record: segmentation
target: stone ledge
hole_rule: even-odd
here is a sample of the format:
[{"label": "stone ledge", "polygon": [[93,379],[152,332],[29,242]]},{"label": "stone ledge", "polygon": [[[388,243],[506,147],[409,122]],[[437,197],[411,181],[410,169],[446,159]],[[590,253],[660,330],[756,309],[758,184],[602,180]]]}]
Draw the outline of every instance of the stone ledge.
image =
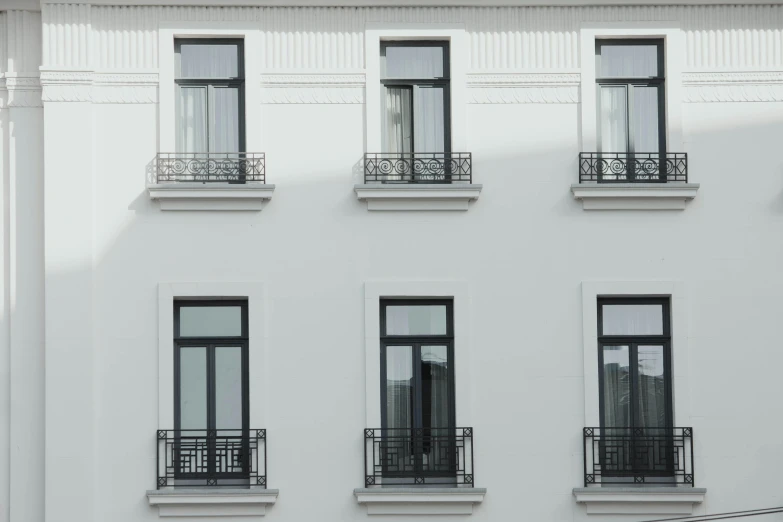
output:
[{"label": "stone ledge", "polygon": [[478,199],[483,186],[479,184],[438,184],[372,183],[370,184],[357,184],[354,188],[359,200],[366,200],[369,210],[390,210],[394,211],[415,210],[468,210],[469,202]]},{"label": "stone ledge", "polygon": [[366,505],[368,515],[429,515],[472,514],[474,504],[481,503],[486,493],[486,488],[437,488],[423,487],[419,488],[409,487],[375,488],[358,488],[353,491],[358,503]]},{"label": "stone ledge", "polygon": [[588,514],[638,514],[647,515],[672,514],[691,515],[694,505],[703,502],[707,490],[704,488],[660,486],[662,487],[602,487],[574,488],[573,493],[577,503],[585,503]]},{"label": "stone ledge", "polygon": [[692,183],[581,183],[571,185],[571,191],[575,199],[582,201],[584,210],[681,210],[685,208],[686,202],[695,198],[700,185]]},{"label": "stone ledge", "polygon": [[217,211],[258,211],[271,199],[276,185],[270,184],[250,183],[246,184],[178,182],[162,184],[149,184],[147,187],[150,199],[159,201],[161,210],[176,210],[181,211],[194,210]]},{"label": "stone ledge", "polygon": [[247,489],[233,488],[220,489],[210,488],[186,488],[178,489],[151,490],[146,493],[150,506],[158,506],[159,517],[255,517],[265,515],[266,507],[276,502],[279,492],[275,489],[265,489],[251,488]]}]

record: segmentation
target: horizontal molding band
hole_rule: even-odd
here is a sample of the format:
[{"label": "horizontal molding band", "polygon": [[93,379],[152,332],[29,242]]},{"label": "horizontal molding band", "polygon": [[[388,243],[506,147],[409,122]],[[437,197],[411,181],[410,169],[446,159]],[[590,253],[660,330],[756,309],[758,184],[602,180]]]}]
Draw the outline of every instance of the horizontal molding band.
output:
[{"label": "horizontal molding band", "polygon": [[86,70],[41,70],[42,100],[46,102],[78,102],[107,103],[158,103],[158,87],[159,81],[157,73],[131,72],[126,73],[114,72],[97,72]]}]

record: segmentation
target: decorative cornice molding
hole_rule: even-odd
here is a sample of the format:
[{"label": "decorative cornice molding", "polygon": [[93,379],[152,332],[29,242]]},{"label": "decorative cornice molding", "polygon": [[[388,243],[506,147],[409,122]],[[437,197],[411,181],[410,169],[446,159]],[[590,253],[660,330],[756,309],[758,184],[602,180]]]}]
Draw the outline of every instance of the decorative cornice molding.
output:
[{"label": "decorative cornice molding", "polygon": [[331,73],[321,74],[305,73],[301,74],[289,73],[270,73],[262,75],[261,87],[262,103],[271,104],[359,104],[364,103],[365,77],[364,73]]},{"label": "decorative cornice molding", "polygon": [[38,75],[24,75],[8,74],[0,78],[0,107],[14,107],[37,108],[42,107],[41,90],[41,84]]},{"label": "decorative cornice molding", "polygon": [[47,70],[41,72],[41,84],[43,88],[43,101],[50,102],[81,102],[104,103],[157,103],[158,81],[158,73],[141,73],[97,72],[85,70]]},{"label": "decorative cornice molding", "polygon": [[552,103],[579,103],[579,92],[580,74],[571,72],[523,73],[474,73],[468,74],[467,82],[468,90],[468,103],[480,104]]},{"label": "decorative cornice molding", "polygon": [[783,71],[713,71],[709,72],[691,72],[683,74],[684,101],[689,102],[778,102],[783,101]]}]

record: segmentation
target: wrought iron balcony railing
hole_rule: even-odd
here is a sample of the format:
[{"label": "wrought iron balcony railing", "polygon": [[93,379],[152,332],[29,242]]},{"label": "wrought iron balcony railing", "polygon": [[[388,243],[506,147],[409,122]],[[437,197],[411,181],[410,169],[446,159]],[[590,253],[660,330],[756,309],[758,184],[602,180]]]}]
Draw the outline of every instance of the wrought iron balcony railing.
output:
[{"label": "wrought iron balcony railing", "polygon": [[584,462],[584,477],[585,487],[596,484],[672,484],[694,486],[693,428],[608,428],[586,427],[583,431],[585,451]]},{"label": "wrought iron balcony railing", "polygon": [[435,183],[472,182],[472,153],[366,153],[364,160],[364,171],[365,183]]},{"label": "wrought iron balcony railing", "polygon": [[365,429],[365,486],[388,485],[433,485],[473,487],[474,483],[473,460],[473,428],[416,428],[414,429]]},{"label": "wrought iron balcony railing", "polygon": [[684,182],[688,181],[687,169],[688,165],[687,153],[613,153],[581,152],[579,160],[579,182],[652,183]]},{"label": "wrought iron balcony railing", "polygon": [[266,466],[266,429],[240,430],[157,430],[157,488],[170,487],[257,487],[266,488],[267,481]]},{"label": "wrought iron balcony railing", "polygon": [[256,153],[242,152],[238,153],[158,153],[157,158],[156,183],[185,182],[210,183],[265,183],[265,153]]}]

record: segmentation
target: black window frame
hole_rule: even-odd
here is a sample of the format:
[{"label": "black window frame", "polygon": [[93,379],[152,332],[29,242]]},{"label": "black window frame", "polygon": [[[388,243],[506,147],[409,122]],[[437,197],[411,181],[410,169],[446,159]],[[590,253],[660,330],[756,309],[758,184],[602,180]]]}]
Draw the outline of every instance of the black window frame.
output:
[{"label": "black window frame", "polygon": [[[175,84],[178,92],[181,86],[198,87],[205,87],[207,91],[207,151],[201,152],[205,154],[214,154],[225,153],[242,154],[246,153],[246,117],[245,94],[245,64],[244,39],[240,38],[174,38],[175,64]],[[214,78],[181,78],[181,48],[182,44],[189,45],[229,44],[238,46],[238,77]],[[239,150],[233,151],[212,150],[212,136],[214,132],[210,130],[213,124],[213,115],[214,96],[213,91],[215,87],[220,88],[229,87],[238,89],[239,98],[238,103]],[[178,112],[176,125],[180,125]]]},{"label": "black window frame", "polygon": [[[599,386],[599,407],[600,425],[602,429],[624,427],[605,426],[604,419],[605,408],[603,362],[604,348],[614,346],[628,346],[629,350],[630,390],[630,400],[632,428],[640,427],[638,422],[637,401],[638,365],[638,345],[663,346],[666,402],[665,406],[666,428],[673,428],[673,384],[672,366],[671,305],[670,297],[599,297],[597,301],[598,335],[597,339],[598,351]],[[603,309],[603,305],[662,305],[662,335],[603,335]]]},{"label": "black window frame", "polygon": [[[414,382],[414,402],[413,429],[423,429],[422,411],[421,356],[421,346],[447,346],[449,388],[448,392],[449,426],[443,427],[450,430],[456,428],[456,414],[455,407],[456,403],[454,357],[453,299],[406,299],[382,298],[380,302],[380,332],[381,362],[380,366],[381,388],[381,430],[387,429],[386,354],[386,347],[391,346],[411,346]],[[416,306],[431,305],[446,306],[446,335],[386,335],[386,306]]]},{"label": "black window frame", "polygon": [[[626,182],[635,178],[634,159],[635,154],[648,154],[654,151],[636,150],[634,136],[633,113],[633,95],[634,87],[657,87],[658,95],[658,147],[659,165],[665,165],[667,152],[666,129],[665,80],[666,76],[665,65],[665,42],[663,38],[642,38],[602,39],[596,38],[595,43],[595,60],[593,65],[595,69],[597,120],[597,146],[599,154],[622,154],[624,151],[604,151],[601,138],[602,130],[600,121],[601,107],[601,86],[625,86],[626,98],[626,141],[627,166],[625,174],[629,179],[604,179],[603,175],[599,176],[598,182]],[[655,45],[657,50],[657,76],[637,77],[600,77],[601,46]],[[658,179],[646,180],[652,182],[666,182],[666,176],[665,169],[659,169]],[[609,172],[605,174],[615,176],[616,172]]]},{"label": "black window frame", "polygon": [[[445,76],[437,78],[387,78],[382,74],[379,82],[384,88],[388,86],[407,88],[411,90],[411,154],[441,154],[448,155],[452,153],[451,118],[451,90],[450,63],[451,59],[450,42],[445,40],[381,40],[379,57],[385,57],[387,47],[439,47],[443,49],[444,55],[443,72]],[[417,151],[415,145],[415,86],[442,86],[444,93],[444,151]]]}]

